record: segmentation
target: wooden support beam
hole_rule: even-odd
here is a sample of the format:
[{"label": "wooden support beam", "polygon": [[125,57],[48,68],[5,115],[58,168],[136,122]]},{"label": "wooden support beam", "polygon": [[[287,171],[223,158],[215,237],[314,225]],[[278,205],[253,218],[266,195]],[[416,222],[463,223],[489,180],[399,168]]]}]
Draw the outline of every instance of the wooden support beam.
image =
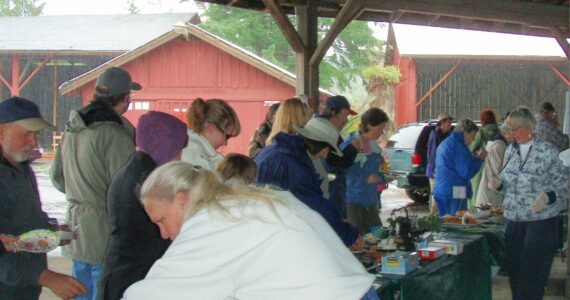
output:
[{"label": "wooden support beam", "polygon": [[19,90],[20,92],[19,83],[19,65],[20,67],[19,55],[13,54],[15,55],[12,55],[11,78],[11,83],[9,88],[10,90],[10,96],[19,96]]},{"label": "wooden support beam", "polygon": [[310,60],[310,66],[315,65],[320,63],[328,50],[340,32],[353,20],[363,11],[363,5],[361,0],[348,0],[343,7],[339,13],[327,34],[319,44],[315,52],[312,56]]},{"label": "wooden support beam", "polygon": [[296,30],[283,10],[280,4],[275,0],[263,0],[264,4],[281,30],[283,34],[295,52],[304,52],[306,47]]},{"label": "wooden support beam", "polygon": [[38,73],[41,68],[47,64],[50,60],[50,58],[44,58],[41,62],[27,77],[24,82],[23,81],[19,87],[20,91],[25,85],[27,85],[32,78]]},{"label": "wooden support beam", "polygon": [[446,81],[449,77],[460,65],[460,63],[457,63],[428,91],[416,104],[416,108],[420,106],[438,87]]},{"label": "wooden support beam", "polygon": [[570,80],[559,70],[551,63],[547,63],[547,64],[552,70],[562,81],[564,83],[568,86],[566,87],[570,87]]},{"label": "wooden support beam", "polygon": [[569,14],[568,9],[560,9],[560,7],[555,5],[548,5],[519,1],[515,2],[511,1],[482,0],[472,1],[442,0],[425,1],[424,0],[362,0],[366,9],[371,11],[393,13],[399,11],[407,13],[428,14],[460,18],[465,18],[523,24],[532,27],[547,28],[568,27]]},{"label": "wooden support beam", "polygon": [[53,132],[53,136],[57,135],[57,108],[58,92],[57,85],[58,75],[57,71],[58,69],[57,60],[56,60],[52,67],[53,76],[52,83],[52,125],[56,127],[56,128]]},{"label": "wooden support beam", "polygon": [[0,74],[0,82],[2,82],[6,87],[6,88],[10,90],[11,88],[11,86],[9,82]]},{"label": "wooden support beam", "polygon": [[404,15],[404,12],[400,11],[396,11],[392,13],[389,20],[391,24],[392,23],[397,23],[400,18]]},{"label": "wooden support beam", "polygon": [[556,28],[552,28],[552,31],[555,38],[558,43],[566,55],[567,59],[570,59],[570,46],[567,40],[561,32]]},{"label": "wooden support beam", "polygon": [[318,37],[318,33],[317,29],[318,25],[317,8],[317,4],[314,0],[309,0],[305,6],[300,6],[296,7],[296,11],[298,26],[298,32],[306,47],[304,52],[296,52],[296,70],[297,80],[296,93],[309,96],[312,101],[311,105],[314,112],[318,112],[319,100],[319,77],[318,66],[311,66],[309,62],[317,46]]},{"label": "wooden support beam", "polygon": [[436,15],[431,18],[430,19],[428,22],[428,26],[430,26],[436,22],[438,21],[441,16],[440,15]]}]

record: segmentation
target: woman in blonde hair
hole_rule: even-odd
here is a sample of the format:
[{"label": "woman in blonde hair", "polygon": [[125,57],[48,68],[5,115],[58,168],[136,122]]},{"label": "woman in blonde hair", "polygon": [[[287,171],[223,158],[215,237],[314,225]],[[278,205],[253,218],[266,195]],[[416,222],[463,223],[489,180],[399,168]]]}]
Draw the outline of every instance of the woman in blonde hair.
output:
[{"label": "woman in blonde hair", "polygon": [[294,134],[298,134],[295,128],[304,126],[311,118],[311,113],[309,107],[299,99],[295,98],[291,98],[283,101],[276,113],[275,118],[271,132],[268,137],[266,144],[270,144],[278,133]]},{"label": "woman in blonde hair", "polygon": [[198,97],[192,103],[187,112],[188,132],[188,145],[182,152],[182,160],[205,168],[210,170],[214,169],[217,162],[224,158],[217,150],[220,147],[226,145],[230,138],[238,136],[241,130],[240,123],[234,110],[225,100],[216,99],[204,100]]},{"label": "woman in blonde hair", "polygon": [[144,183],[141,190],[141,200],[151,220],[158,225],[163,238],[174,241],[163,257],[154,264],[145,279],[128,288],[125,299],[360,299],[368,292],[374,279],[345,247],[322,218],[287,192],[279,192],[243,185],[226,185],[209,171],[183,162],[171,162],[155,170]]}]

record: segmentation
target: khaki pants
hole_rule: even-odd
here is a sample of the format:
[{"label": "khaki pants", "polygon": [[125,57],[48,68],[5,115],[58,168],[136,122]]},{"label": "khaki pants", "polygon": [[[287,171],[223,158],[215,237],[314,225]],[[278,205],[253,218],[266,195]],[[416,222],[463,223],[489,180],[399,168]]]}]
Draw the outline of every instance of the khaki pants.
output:
[{"label": "khaki pants", "polygon": [[365,234],[370,232],[370,227],[377,226],[383,226],[379,216],[379,209],[378,205],[364,206],[357,205],[351,204],[347,204],[347,221],[356,228],[357,228],[360,234]]},{"label": "khaki pants", "polygon": [[434,184],[434,179],[430,178],[429,177],[430,189],[431,189],[430,194],[430,215],[438,215],[437,204],[436,206],[435,200],[433,196]]}]

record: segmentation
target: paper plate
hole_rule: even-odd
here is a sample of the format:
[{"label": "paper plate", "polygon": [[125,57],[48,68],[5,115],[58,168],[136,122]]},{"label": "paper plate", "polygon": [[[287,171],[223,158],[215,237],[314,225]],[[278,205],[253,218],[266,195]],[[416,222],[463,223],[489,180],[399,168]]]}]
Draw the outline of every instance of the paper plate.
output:
[{"label": "paper plate", "polygon": [[33,230],[25,233],[19,236],[19,240],[16,244],[16,250],[23,251],[35,253],[45,253],[50,251],[54,249],[58,246],[60,242],[60,238],[58,234],[49,230],[41,229],[37,230]]}]

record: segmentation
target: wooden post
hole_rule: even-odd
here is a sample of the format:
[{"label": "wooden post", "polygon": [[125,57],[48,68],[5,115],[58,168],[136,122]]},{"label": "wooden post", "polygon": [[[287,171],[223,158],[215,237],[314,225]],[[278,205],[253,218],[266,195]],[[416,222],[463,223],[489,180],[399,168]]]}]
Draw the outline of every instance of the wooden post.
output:
[{"label": "wooden post", "polygon": [[52,124],[56,127],[52,135],[54,136],[57,135],[57,95],[57,60],[54,60],[53,68],[52,95]]},{"label": "wooden post", "polygon": [[11,81],[12,81],[10,85],[10,96],[19,96],[20,89],[19,82],[19,56],[17,55],[12,55]]},{"label": "wooden post", "polygon": [[299,35],[305,46],[304,52],[300,53],[296,51],[296,63],[297,85],[296,90],[297,94],[301,94],[308,95],[312,100],[311,106],[314,112],[318,112],[319,98],[318,83],[318,64],[316,68],[310,66],[310,59],[316,48],[318,39],[317,32],[318,19],[316,10],[317,6],[312,0],[308,0],[306,6],[302,6],[296,7],[296,13],[298,20],[298,26],[297,28]]}]

